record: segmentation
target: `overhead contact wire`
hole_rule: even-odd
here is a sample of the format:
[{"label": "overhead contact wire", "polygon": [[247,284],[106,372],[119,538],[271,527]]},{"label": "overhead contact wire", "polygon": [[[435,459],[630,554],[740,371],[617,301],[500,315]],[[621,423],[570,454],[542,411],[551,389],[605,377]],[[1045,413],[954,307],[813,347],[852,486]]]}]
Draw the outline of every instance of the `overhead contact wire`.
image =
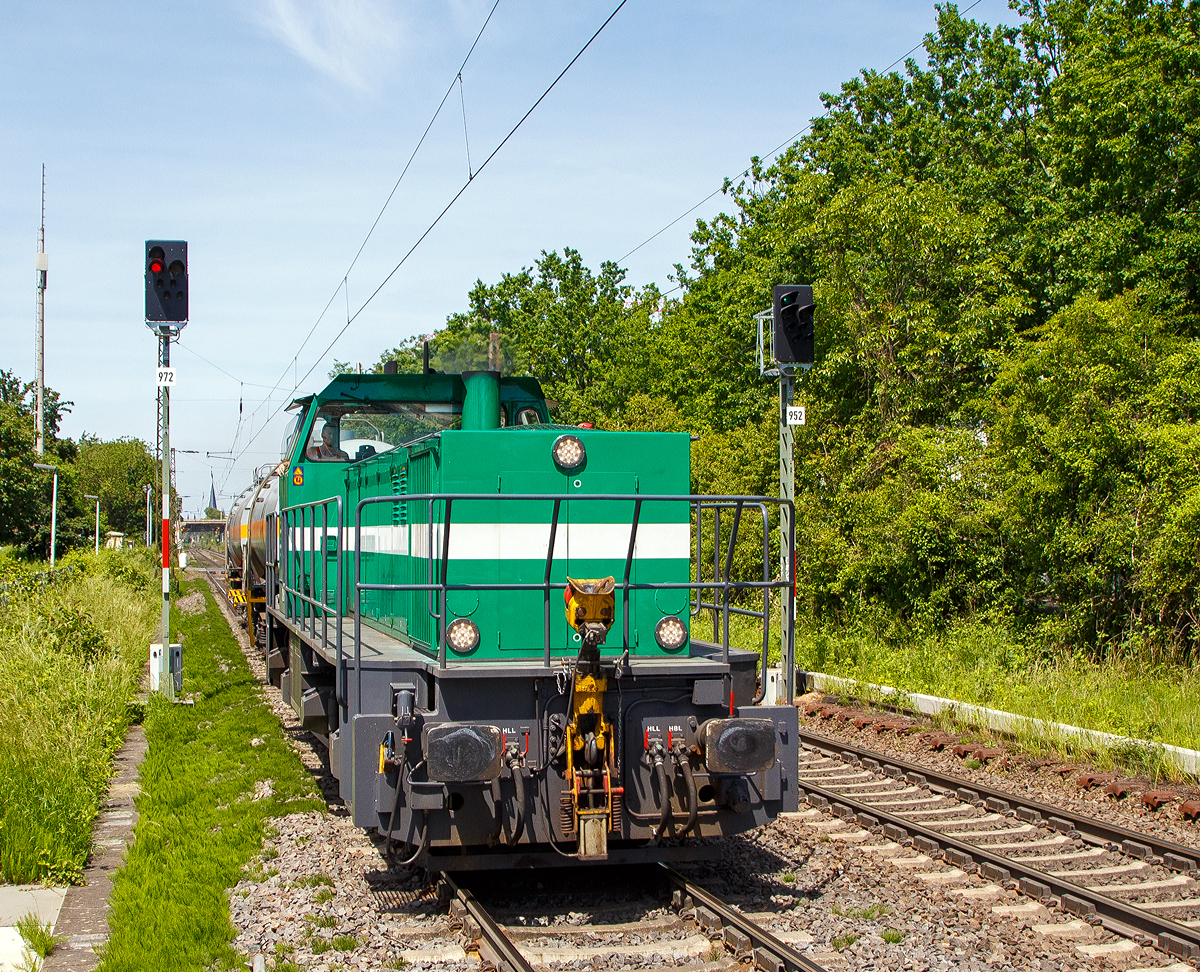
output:
[{"label": "overhead contact wire", "polygon": [[383,289],[464,193],[531,115],[625,5],[629,0],[622,0],[618,5],[577,53],[485,159],[409,249],[395,266],[358,309],[301,380],[301,384],[325,357],[349,327]]},{"label": "overhead contact wire", "polygon": [[[462,72],[477,46],[501,0],[495,0],[484,22],[459,67],[395,183],[336,288],[288,364],[295,369],[299,356],[328,312],[339,292],[346,288],[346,298],[348,303],[348,275],[353,269],[395,195],[450,96],[461,77]],[[286,366],[265,400],[269,402],[285,377]],[[292,393],[297,388],[303,379],[293,381]]]},{"label": "overhead contact wire", "polygon": [[[716,189],[619,258],[617,262],[622,263],[629,257],[644,247],[713,198],[726,192],[733,179],[726,179],[722,186]],[[782,142],[768,152],[757,158],[772,158],[783,149],[795,143],[802,135],[811,130],[816,122],[828,116],[833,109],[829,109],[812,119],[795,134]],[[885,74],[908,59],[911,55],[924,46],[925,40],[921,41],[882,70],[881,74]],[[961,12],[959,16],[964,16],[984,1],[975,0]],[[744,178],[751,173],[753,167],[747,167],[735,176],[734,180]]]},{"label": "overhead contact wire", "polygon": [[[308,378],[356,319],[385,287],[482,172],[544,100],[626,4],[629,0],[621,0],[601,25],[485,159],[474,173],[459,189],[433,221],[428,226],[383,280],[359,307],[295,386],[296,389]],[[246,448],[254,441],[252,437]]]}]

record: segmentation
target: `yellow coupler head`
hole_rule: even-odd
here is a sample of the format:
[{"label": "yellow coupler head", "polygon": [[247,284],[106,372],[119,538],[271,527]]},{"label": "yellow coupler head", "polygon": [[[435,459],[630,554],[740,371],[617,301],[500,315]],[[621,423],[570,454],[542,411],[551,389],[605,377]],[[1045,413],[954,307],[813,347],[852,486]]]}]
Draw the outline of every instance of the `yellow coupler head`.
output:
[{"label": "yellow coupler head", "polygon": [[567,578],[568,585],[564,592],[566,621],[581,635],[583,648],[597,648],[604,640],[614,620],[615,598],[615,578],[610,576],[602,579],[580,580]]}]

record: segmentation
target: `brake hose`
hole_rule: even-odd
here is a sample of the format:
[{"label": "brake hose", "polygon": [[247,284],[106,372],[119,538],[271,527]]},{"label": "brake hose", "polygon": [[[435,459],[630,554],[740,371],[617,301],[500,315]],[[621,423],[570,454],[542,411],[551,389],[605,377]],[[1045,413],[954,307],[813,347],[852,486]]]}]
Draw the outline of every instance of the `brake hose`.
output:
[{"label": "brake hose", "polygon": [[521,839],[525,823],[526,805],[525,782],[523,772],[519,766],[513,764],[512,775],[516,791],[516,821],[513,835],[508,841],[509,845],[516,845]]},{"label": "brake hose", "polygon": [[[385,856],[390,862],[392,859],[392,834],[403,787],[404,771],[408,766],[407,762],[403,762],[397,780],[396,792],[385,840]],[[410,866],[425,849],[428,837],[428,824],[426,811],[422,810],[422,827],[421,838],[413,855],[409,858],[399,862],[393,861],[394,866]],[[411,780],[412,773],[425,764],[423,760],[409,769],[408,775]]]},{"label": "brake hose", "polygon": [[655,770],[659,785],[661,799],[662,803],[660,820],[651,839],[652,845],[661,839],[667,827],[670,816],[670,787],[664,760],[659,754],[655,756]]},{"label": "brake hose", "polygon": [[682,743],[676,743],[677,763],[683,776],[688,797],[688,815],[687,822],[683,829],[679,832],[678,836],[683,837],[695,826],[698,813],[698,794],[689,760],[684,747]]}]

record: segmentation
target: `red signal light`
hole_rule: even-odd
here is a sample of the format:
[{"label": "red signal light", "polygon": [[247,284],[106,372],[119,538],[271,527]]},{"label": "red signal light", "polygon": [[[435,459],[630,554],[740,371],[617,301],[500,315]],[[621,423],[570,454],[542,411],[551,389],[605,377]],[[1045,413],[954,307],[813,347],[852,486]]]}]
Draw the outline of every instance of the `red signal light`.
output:
[{"label": "red signal light", "polygon": [[151,274],[158,274],[163,272],[163,263],[161,259],[157,258],[153,258],[150,263],[149,267]]}]

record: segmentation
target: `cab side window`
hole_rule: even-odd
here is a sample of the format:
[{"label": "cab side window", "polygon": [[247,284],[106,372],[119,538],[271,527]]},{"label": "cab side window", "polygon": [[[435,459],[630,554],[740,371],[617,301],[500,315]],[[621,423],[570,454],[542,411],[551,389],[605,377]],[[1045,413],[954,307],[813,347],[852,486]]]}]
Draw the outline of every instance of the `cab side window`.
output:
[{"label": "cab side window", "polygon": [[314,422],[309,440],[305,450],[305,460],[310,461],[349,461],[350,457],[340,446],[340,416],[334,415],[319,414]]}]

